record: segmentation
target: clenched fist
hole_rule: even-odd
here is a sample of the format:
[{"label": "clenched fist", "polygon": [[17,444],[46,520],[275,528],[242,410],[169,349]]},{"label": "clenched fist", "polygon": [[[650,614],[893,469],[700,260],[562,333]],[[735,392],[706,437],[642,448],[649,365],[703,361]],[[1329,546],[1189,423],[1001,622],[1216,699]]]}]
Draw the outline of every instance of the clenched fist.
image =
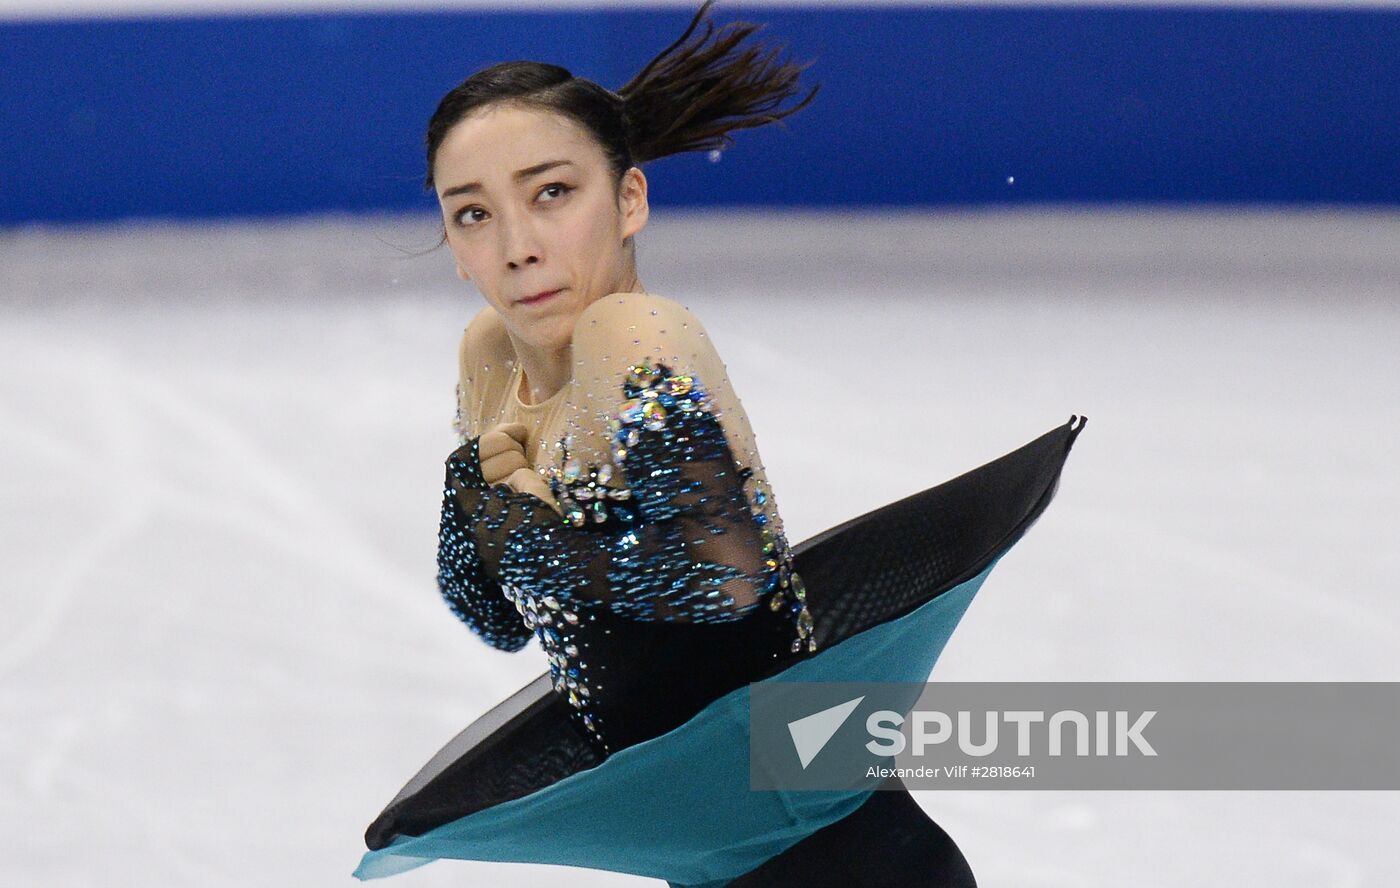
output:
[{"label": "clenched fist", "polygon": [[543,501],[558,513],[562,513],[547,482],[527,460],[524,449],[528,433],[524,424],[516,422],[496,425],[482,434],[478,442],[478,452],[483,478],[489,486],[504,483],[517,493],[528,493]]},{"label": "clenched fist", "polygon": [[528,433],[524,424],[516,422],[497,425],[481,434],[478,443],[479,460],[483,477],[487,484],[492,486],[506,480],[516,470],[530,466],[524,451]]}]

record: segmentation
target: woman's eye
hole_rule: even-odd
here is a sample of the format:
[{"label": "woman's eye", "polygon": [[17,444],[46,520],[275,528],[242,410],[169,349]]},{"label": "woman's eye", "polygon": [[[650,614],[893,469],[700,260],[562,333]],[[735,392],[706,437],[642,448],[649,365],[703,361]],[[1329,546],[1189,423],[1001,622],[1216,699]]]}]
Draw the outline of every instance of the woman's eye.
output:
[{"label": "woman's eye", "polygon": [[[540,190],[540,195],[552,190],[557,190],[557,196],[550,201],[556,200],[574,189],[570,186],[556,182],[545,186]],[[474,212],[485,212],[480,207],[474,206],[461,208],[454,216],[454,221],[459,225],[463,224],[463,217],[468,214]]]},{"label": "woman's eye", "polygon": [[573,189],[563,183],[559,183],[555,182],[545,186],[542,190],[541,194],[552,189],[558,189],[559,196],[562,196]]}]

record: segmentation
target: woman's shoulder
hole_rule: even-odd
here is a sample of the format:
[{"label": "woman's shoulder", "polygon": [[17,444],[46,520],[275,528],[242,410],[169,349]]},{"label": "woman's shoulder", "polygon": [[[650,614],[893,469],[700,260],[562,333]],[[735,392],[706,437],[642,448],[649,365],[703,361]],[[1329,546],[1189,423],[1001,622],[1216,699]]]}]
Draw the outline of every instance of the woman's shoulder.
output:
[{"label": "woman's shoulder", "polygon": [[616,317],[669,316],[691,315],[690,309],[675,300],[652,292],[615,292],[599,298],[585,308],[579,317],[580,322],[593,319],[603,320]]},{"label": "woman's shoulder", "polygon": [[459,358],[462,377],[469,380],[479,372],[493,373],[499,368],[504,370],[509,359],[513,357],[513,351],[502,319],[493,306],[485,305],[472,319],[464,330],[460,341]]},{"label": "woman's shoulder", "polygon": [[573,336],[575,346],[599,345],[612,348],[633,345],[639,350],[648,351],[665,344],[693,343],[708,336],[699,318],[686,306],[675,300],[654,293],[636,292],[617,292],[601,297],[586,307],[575,321]]}]

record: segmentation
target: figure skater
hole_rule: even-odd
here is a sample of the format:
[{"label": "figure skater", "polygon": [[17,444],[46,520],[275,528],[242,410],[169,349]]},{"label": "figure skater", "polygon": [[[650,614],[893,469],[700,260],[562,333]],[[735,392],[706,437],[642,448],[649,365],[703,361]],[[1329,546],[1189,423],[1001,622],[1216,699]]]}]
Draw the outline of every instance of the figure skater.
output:
[{"label": "figure skater", "polygon": [[[460,445],[447,459],[438,552],[439,589],[454,613],[488,645],[517,652],[535,638],[549,657],[549,691],[567,705],[567,718],[547,719],[541,697],[482,720],[466,742],[435,759],[432,778],[407,787],[365,834],[375,850],[524,798],[568,776],[577,779],[623,750],[672,732],[729,692],[780,672],[863,630],[908,614],[928,596],[885,579],[867,584],[869,600],[818,609],[809,603],[746,413],[702,320],[679,302],[647,291],[640,279],[634,241],[648,220],[648,182],[638,164],[681,152],[722,149],[730,131],[779,121],[809,104],[818,88],[793,107],[780,110],[806,66],[773,63],[758,47],[736,50],[757,27],[741,23],[686,43],[713,3],[706,0],[682,35],[615,93],[547,62],[508,61],[476,73],[443,97],[427,128],[427,183],[440,201],[446,242],[462,280],[473,282],[487,303],[461,336],[456,421]],[[975,886],[972,872],[957,846],[895,780],[841,816],[744,872],[706,886]],[[818,409],[820,395],[791,374],[767,381]],[[696,810],[692,822],[699,833],[728,812]],[[1019,530],[1038,513],[1026,506]]]}]

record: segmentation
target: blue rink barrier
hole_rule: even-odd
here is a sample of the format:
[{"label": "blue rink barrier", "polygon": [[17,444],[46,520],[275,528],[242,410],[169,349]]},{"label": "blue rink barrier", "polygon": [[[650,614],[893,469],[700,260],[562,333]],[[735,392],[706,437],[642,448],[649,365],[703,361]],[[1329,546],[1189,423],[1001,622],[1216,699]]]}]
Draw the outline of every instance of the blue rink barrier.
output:
[{"label": "blue rink barrier", "polygon": [[[1214,7],[749,7],[723,3],[712,10],[717,24],[740,19],[769,24],[756,38],[786,47],[785,59],[818,61],[803,77],[824,84],[815,102],[781,125],[734,133],[737,144],[716,163],[697,153],[647,164],[658,206],[868,207],[1061,202],[1400,203],[1400,10]],[[304,13],[8,22],[0,25],[0,225],[145,217],[194,218],[430,208],[435,204],[422,190],[424,126],[440,96],[477,68],[506,59],[549,60],[615,89],[683,31],[693,7],[603,10]]]}]

